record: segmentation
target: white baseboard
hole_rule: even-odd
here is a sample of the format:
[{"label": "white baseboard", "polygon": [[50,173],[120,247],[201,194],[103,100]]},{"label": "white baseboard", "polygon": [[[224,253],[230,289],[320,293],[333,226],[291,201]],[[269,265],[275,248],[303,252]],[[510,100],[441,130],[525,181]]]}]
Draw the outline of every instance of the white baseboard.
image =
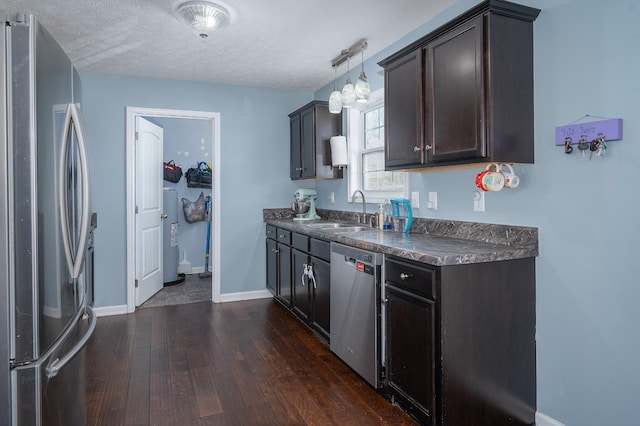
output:
[{"label": "white baseboard", "polygon": [[246,292],[231,293],[221,294],[219,302],[223,303],[230,302],[250,300],[269,298],[273,297],[272,293],[265,289],[265,290],[250,291]]},{"label": "white baseboard", "polygon": [[567,426],[562,423],[550,417],[539,412],[536,412],[535,418],[535,422],[536,426]]},{"label": "white baseboard", "polygon": [[127,314],[128,312],[126,303],[125,305],[108,306],[100,307],[94,307],[93,310],[97,317],[109,316],[116,315]]},{"label": "white baseboard", "polygon": [[[220,297],[219,303],[233,302],[240,301],[261,299],[274,297],[272,293],[265,289],[265,290],[232,293],[222,294]],[[116,315],[127,314],[127,305],[118,305],[114,306],[96,307],[93,309],[97,317],[100,317]]]}]

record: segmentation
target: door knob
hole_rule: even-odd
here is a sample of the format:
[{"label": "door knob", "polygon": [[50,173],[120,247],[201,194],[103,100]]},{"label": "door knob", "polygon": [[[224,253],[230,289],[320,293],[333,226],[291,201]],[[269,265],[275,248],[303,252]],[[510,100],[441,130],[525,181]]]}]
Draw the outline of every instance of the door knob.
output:
[{"label": "door knob", "polygon": [[161,219],[165,219],[169,216],[167,214],[161,214]]}]

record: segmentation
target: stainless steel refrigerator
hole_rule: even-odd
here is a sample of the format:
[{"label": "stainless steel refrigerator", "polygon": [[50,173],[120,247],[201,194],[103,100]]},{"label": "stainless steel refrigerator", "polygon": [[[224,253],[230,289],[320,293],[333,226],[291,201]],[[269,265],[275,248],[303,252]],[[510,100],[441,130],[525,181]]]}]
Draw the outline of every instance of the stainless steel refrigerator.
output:
[{"label": "stainless steel refrigerator", "polygon": [[96,319],[91,307],[92,266],[87,254],[90,250],[91,231],[89,177],[87,153],[77,101],[80,88],[78,75],[66,54],[44,28],[30,15],[0,12],[5,24],[0,36],[2,84],[0,88],[0,145],[0,210],[0,424],[25,425],[82,425],[86,423],[86,395],[84,347],[95,327]]}]

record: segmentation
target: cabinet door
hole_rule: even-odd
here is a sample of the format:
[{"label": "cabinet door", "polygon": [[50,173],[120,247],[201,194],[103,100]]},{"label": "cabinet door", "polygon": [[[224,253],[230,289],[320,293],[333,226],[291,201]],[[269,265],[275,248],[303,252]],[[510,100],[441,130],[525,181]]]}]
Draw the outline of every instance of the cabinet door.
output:
[{"label": "cabinet door", "polygon": [[310,281],[313,305],[312,325],[320,334],[328,340],[330,331],[330,263],[315,257],[311,257],[311,263],[314,279]]},{"label": "cabinet door", "polygon": [[278,267],[278,256],[277,243],[274,239],[267,238],[266,241],[266,287],[271,293],[275,295],[277,294]]},{"label": "cabinet door", "polygon": [[301,141],[301,124],[300,115],[294,115],[290,117],[290,176],[292,180],[300,179],[302,170]]},{"label": "cabinet door", "polygon": [[417,49],[416,51],[400,58],[395,62],[385,66],[385,132],[386,136],[385,151],[385,165],[387,169],[419,165],[424,162],[423,138],[422,120],[423,116],[423,58],[422,49]]},{"label": "cabinet door", "polygon": [[293,265],[292,269],[293,289],[292,305],[294,312],[304,320],[308,321],[310,314],[310,301],[309,286],[307,277],[304,273],[308,262],[308,255],[300,251],[293,249],[292,252],[292,261]]},{"label": "cabinet door", "polygon": [[316,170],[315,157],[315,121],[314,106],[301,112],[300,116],[301,130],[301,178],[305,179],[315,177]]},{"label": "cabinet door", "polygon": [[434,302],[411,294],[387,285],[386,321],[387,327],[386,343],[387,347],[387,376],[389,385],[397,400],[405,409],[418,418],[425,424],[435,425],[435,336],[434,332],[435,312]]},{"label": "cabinet door", "polygon": [[486,156],[485,141],[485,118],[483,17],[480,16],[444,34],[427,45],[427,71],[426,79],[427,95],[425,140],[427,145],[428,161],[433,163],[453,161],[481,159]]},{"label": "cabinet door", "polygon": [[278,243],[277,247],[278,251],[278,278],[277,297],[286,305],[291,307],[292,299],[292,289],[291,266],[291,247],[281,243]]}]

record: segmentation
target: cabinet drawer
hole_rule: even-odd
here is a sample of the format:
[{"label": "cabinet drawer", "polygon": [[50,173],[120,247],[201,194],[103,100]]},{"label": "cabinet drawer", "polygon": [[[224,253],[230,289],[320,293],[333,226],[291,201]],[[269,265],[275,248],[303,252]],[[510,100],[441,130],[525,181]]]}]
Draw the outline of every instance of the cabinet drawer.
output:
[{"label": "cabinet drawer", "polygon": [[286,230],[278,228],[277,229],[277,239],[278,241],[288,245],[291,245],[291,231]]},{"label": "cabinet drawer", "polygon": [[435,285],[436,279],[435,274],[435,270],[419,266],[415,264],[406,262],[393,258],[386,257],[385,262],[385,282],[403,290],[431,299],[435,299]]},{"label": "cabinet drawer", "polygon": [[306,253],[308,253],[309,249],[309,237],[305,235],[297,233],[292,233],[292,246],[297,249]]},{"label": "cabinet drawer", "polygon": [[312,238],[310,241],[310,254],[315,257],[325,260],[329,262],[330,260],[330,243],[326,241],[321,240]]},{"label": "cabinet drawer", "polygon": [[276,235],[277,229],[275,226],[271,225],[266,225],[266,236],[267,238],[276,239]]}]

